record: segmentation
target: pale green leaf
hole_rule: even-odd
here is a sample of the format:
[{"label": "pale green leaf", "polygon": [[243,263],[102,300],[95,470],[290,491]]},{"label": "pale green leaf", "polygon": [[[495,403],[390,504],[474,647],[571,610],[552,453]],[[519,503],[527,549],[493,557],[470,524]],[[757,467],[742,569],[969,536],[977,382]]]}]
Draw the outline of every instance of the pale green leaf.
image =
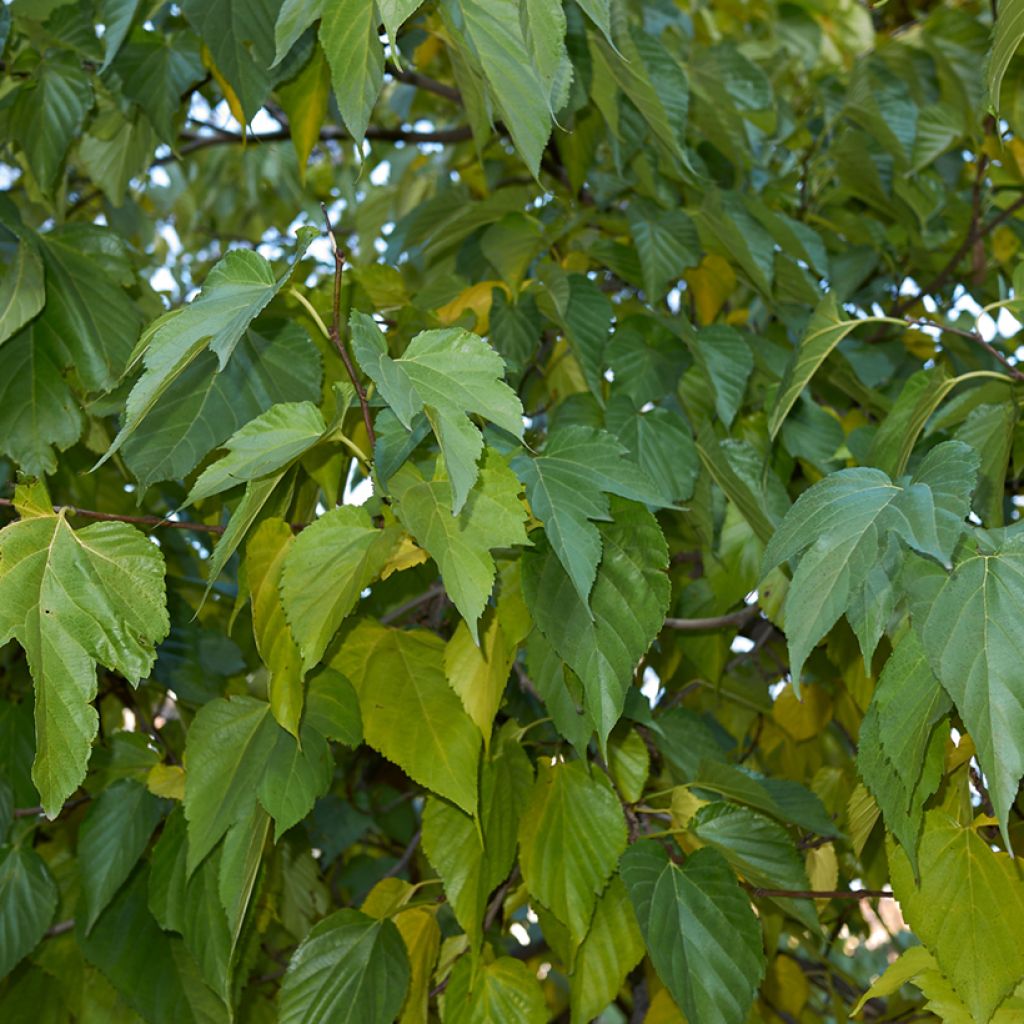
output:
[{"label": "pale green leaf", "polygon": [[378,35],[379,21],[375,5],[362,0],[330,0],[323,5],[319,34],[320,42],[330,66],[334,91],[343,122],[357,144],[362,142],[375,104],[383,83],[384,50]]},{"label": "pale green leaf", "polygon": [[352,344],[358,362],[379,388],[381,394],[407,431],[412,429],[414,415],[424,411],[439,442],[451,483],[453,514],[458,515],[478,474],[477,464],[483,449],[483,438],[468,414],[479,414],[519,439],[523,436],[522,407],[518,396],[503,382],[504,362],[498,354],[478,336],[459,328],[425,331],[415,337],[400,358],[394,359],[388,353],[387,340],[373,318],[363,313],[351,313]]},{"label": "pale green leaf", "polygon": [[765,968],[760,926],[746,895],[720,853],[704,848],[689,856],[681,868],[671,862],[663,846],[652,839],[633,844],[621,858],[621,874],[630,895],[654,968],[689,1020],[744,1024]]},{"label": "pale green leaf", "polygon": [[539,173],[541,158],[551,132],[550,92],[531,60],[522,24],[517,0],[458,0],[467,35],[474,47],[495,104],[521,156],[534,177]]},{"label": "pale green leaf", "polygon": [[377,0],[377,6],[393,51],[397,52],[396,41],[398,30],[422,4],[423,0]]},{"label": "pale green leaf", "polygon": [[625,459],[626,451],[607,432],[584,426],[570,426],[557,431],[550,436],[542,454],[536,457],[516,456],[511,464],[525,485],[532,511],[544,522],[546,536],[584,605],[592,589],[601,555],[601,537],[597,527],[590,520],[607,520],[610,516],[608,493],[664,508],[671,505],[671,499],[663,495],[659,485],[635,464]]},{"label": "pale green leaf", "polygon": [[303,668],[306,672],[319,662],[328,644],[345,618],[358,603],[362,590],[375,580],[394,553],[403,535],[398,527],[377,528],[364,508],[344,506],[332,509],[300,533],[285,560],[281,580],[281,593],[285,614],[302,655]]},{"label": "pale green leaf", "polygon": [[170,629],[165,604],[164,563],[161,551],[132,526],[104,521],[74,532],[63,515],[37,515],[11,524],[0,532],[0,646],[14,637],[24,647],[35,685],[36,755],[32,774],[47,814],[53,818],[84,777],[98,718],[90,704],[96,693],[96,665],[97,661],[135,683],[149,673],[155,657],[155,646]]},{"label": "pale green leaf", "polygon": [[668,549],[655,517],[642,507],[616,499],[613,522],[603,526],[598,536],[604,552],[588,603],[582,599],[551,548],[545,546],[523,557],[523,591],[537,625],[557,653],[581,680],[584,692],[584,705],[596,729],[602,745],[622,713],[627,691],[632,687],[635,667],[661,628],[668,610],[670,588],[667,576]]},{"label": "pale green leaf", "polygon": [[1024,689],[1020,669],[1024,655],[1024,639],[1013,625],[1019,621],[1024,602],[1024,542],[1016,539],[999,548],[987,542],[978,543],[942,582],[941,587],[928,604],[913,608],[915,626],[935,673],[954,702],[976,746],[980,765],[987,779],[994,809],[1005,835],[1008,827],[1008,816],[1024,772]]},{"label": "pale green leaf", "polygon": [[496,569],[490,549],[530,544],[524,526],[528,513],[519,498],[520,483],[498,454],[489,449],[484,456],[479,475],[458,515],[452,513],[449,483],[441,472],[427,482],[412,465],[403,466],[389,481],[389,489],[395,500],[395,515],[438,565],[447,592],[463,617],[476,643],[478,639],[478,621],[493,588]]},{"label": "pale green leaf", "polygon": [[275,54],[272,66],[276,67],[287,55],[295,43],[308,27],[321,17],[326,0],[283,0],[274,26],[275,46]]},{"label": "pale green leaf", "polygon": [[190,875],[210,852],[231,825],[250,813],[267,761],[275,745],[277,728],[270,715],[268,703],[246,696],[237,696],[229,699],[217,699],[209,702],[200,709],[188,730],[186,748],[186,780],[184,809],[188,824],[188,846],[187,869]]},{"label": "pale green leaf", "polygon": [[79,831],[77,848],[86,915],[85,930],[90,930],[101,912],[128,876],[146,847],[153,831],[163,814],[162,803],[142,785],[130,779],[122,779],[103,791],[91,805]]},{"label": "pale green leaf", "polygon": [[775,438],[788,414],[804,389],[825,360],[838,344],[856,328],[865,324],[891,322],[887,317],[869,317],[858,319],[843,319],[834,293],[830,292],[823,298],[809,321],[785,374],[769,416],[768,425],[770,436]]},{"label": "pale green leaf", "polygon": [[270,817],[262,807],[256,804],[248,816],[237,821],[228,829],[222,846],[218,872],[218,895],[227,920],[232,947],[238,942],[255,886],[269,829]]},{"label": "pale green leaf", "polygon": [[415,781],[451,801],[471,815],[477,809],[477,774],[481,743],[480,733],[447,683],[444,673],[444,642],[428,632],[392,630],[370,621],[362,621],[348,634],[338,655],[330,663],[351,680],[359,698],[365,741],[395,763]]},{"label": "pale green leaf", "polygon": [[235,432],[223,445],[228,452],[200,474],[186,499],[186,504],[191,504],[236,485],[281,469],[315,444],[327,428],[319,409],[311,402],[277,403]]},{"label": "pale green leaf", "polygon": [[919,847],[920,879],[918,883],[903,850],[891,845],[888,850],[893,889],[909,925],[933,955],[978,1024],[986,1024],[1002,1001],[1024,976],[1024,945],[1019,941],[1021,922],[1024,917],[1024,887],[1018,867],[1007,854],[993,851],[988,842],[971,827],[963,827],[940,810],[928,813]]},{"label": "pale green leaf", "polygon": [[536,975],[525,963],[505,955],[487,964],[480,964],[475,968],[470,957],[462,957],[453,968],[444,995],[441,1019],[444,1024],[545,1024],[549,1017],[543,991]]},{"label": "pale green leaf", "polygon": [[320,921],[303,940],[291,958],[278,998],[280,1024],[321,1024],[328,1020],[335,1024],[391,1024],[398,1016],[409,984],[410,970],[404,942],[394,923],[388,919],[377,920],[355,910],[343,909]]},{"label": "pale green leaf", "polygon": [[700,249],[696,229],[691,220],[682,210],[666,210],[642,199],[631,200],[627,213],[631,234],[635,243],[643,272],[644,289],[649,303],[653,304],[659,301],[672,284],[680,279],[685,269],[698,263],[700,258]]},{"label": "pale green leaf", "polygon": [[997,111],[1000,107],[1000,95],[1003,78],[1024,37],[1024,4],[1019,0],[1000,0],[996,11],[994,39],[988,63],[987,76],[990,102]]},{"label": "pale green leaf", "polygon": [[0,283],[0,344],[6,341],[42,310],[45,298],[43,263],[38,249],[26,232],[19,237],[12,262],[7,268]]},{"label": "pale green leaf", "polygon": [[[280,278],[275,278],[270,263],[252,250],[231,250],[208,273],[201,292],[189,305],[166,312],[149,326],[137,345],[131,359],[130,368],[142,363],[145,370],[127,398],[123,425],[101,462],[111,457],[138,428],[175,381],[208,349],[217,358],[218,370],[223,371],[251,323],[270,302],[291,275],[290,266]],[[306,233],[301,236],[298,258],[312,236]]]},{"label": "pale green leaf", "polygon": [[617,996],[628,975],[643,957],[645,951],[643,940],[627,890],[621,879],[615,876],[597,902],[589,932],[577,951],[573,970],[570,976],[570,995],[573,1023],[585,1024],[597,1017]]},{"label": "pale green leaf", "polygon": [[18,845],[6,848],[0,855],[0,979],[6,977],[19,961],[37,946],[51,922],[58,903],[58,890],[44,862],[30,846]]},{"label": "pale green leaf", "polygon": [[279,586],[284,563],[294,544],[294,537],[291,527],[281,519],[269,518],[261,523],[248,539],[245,551],[245,570],[252,603],[253,632],[258,651],[269,671],[268,698],[272,714],[280,726],[297,738],[303,709],[302,668],[301,654],[286,619]]},{"label": "pale green leaf", "polygon": [[618,859],[627,846],[627,829],[621,806],[609,785],[592,777],[584,763],[579,761],[550,764],[540,761],[536,783],[519,827],[520,867],[529,893],[553,913],[567,927],[575,948],[582,942],[588,931],[596,902],[612,874]]},{"label": "pale green leaf", "polygon": [[127,35],[138,10],[141,5],[141,0],[100,0],[97,9],[97,16],[104,26],[103,42],[104,48],[104,60],[99,72],[104,71],[116,56]]}]

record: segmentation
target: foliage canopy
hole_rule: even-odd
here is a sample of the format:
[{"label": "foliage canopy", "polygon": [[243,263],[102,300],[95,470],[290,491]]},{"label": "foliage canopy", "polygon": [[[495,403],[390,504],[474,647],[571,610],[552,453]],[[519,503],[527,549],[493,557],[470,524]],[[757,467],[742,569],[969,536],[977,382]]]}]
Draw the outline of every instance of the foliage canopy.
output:
[{"label": "foliage canopy", "polygon": [[16,0],[0,7],[0,504],[0,1020],[124,1024],[680,1022],[1024,1020],[1024,823],[1024,544],[1017,492],[1024,461],[1016,339],[1024,285],[1024,0],[866,4],[831,0]]}]

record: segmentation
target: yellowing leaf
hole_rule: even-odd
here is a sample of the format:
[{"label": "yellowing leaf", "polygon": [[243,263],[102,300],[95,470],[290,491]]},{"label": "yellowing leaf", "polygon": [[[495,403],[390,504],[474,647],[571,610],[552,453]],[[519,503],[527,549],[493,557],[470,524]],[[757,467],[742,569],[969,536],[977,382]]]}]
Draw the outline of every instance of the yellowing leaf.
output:
[{"label": "yellowing leaf", "polygon": [[185,773],[183,768],[178,765],[155,764],[150,770],[147,776],[146,784],[150,792],[159,797],[183,801],[185,792]]},{"label": "yellowing leaf", "polygon": [[[201,53],[203,64],[207,67],[221,91],[229,107],[231,114],[238,123],[245,126],[248,122],[241,100],[231,85],[219,70],[207,45],[203,43],[201,47]],[[245,142],[243,138],[243,147]]]},{"label": "yellowing leaf", "polygon": [[799,742],[809,740],[821,734],[832,717],[832,705],[831,698],[822,686],[805,687],[799,699],[791,686],[787,685],[775,700],[772,712],[773,718],[791,737]]},{"label": "yellowing leaf", "polygon": [[686,270],[683,275],[689,290],[693,295],[698,320],[701,325],[708,325],[714,321],[725,302],[736,286],[736,276],[730,264],[720,255],[710,252],[702,260],[698,267]]},{"label": "yellowing leaf", "polygon": [[321,47],[316,45],[311,59],[294,78],[276,89],[282,107],[287,115],[292,141],[298,161],[300,182],[305,182],[307,164],[311,151],[318,141],[322,125],[326,114],[331,85],[330,70]]},{"label": "yellowing leaf", "polygon": [[511,300],[511,289],[501,280],[487,280],[471,285],[452,300],[436,310],[438,319],[445,325],[453,325],[468,310],[472,311],[476,317],[473,329],[477,334],[487,334],[489,327],[489,315],[493,298],[493,288],[500,287]]},{"label": "yellowing leaf", "polygon": [[429,559],[428,553],[416,545],[411,537],[403,536],[384,565],[380,572],[380,580],[387,580],[391,575],[424,563]]}]

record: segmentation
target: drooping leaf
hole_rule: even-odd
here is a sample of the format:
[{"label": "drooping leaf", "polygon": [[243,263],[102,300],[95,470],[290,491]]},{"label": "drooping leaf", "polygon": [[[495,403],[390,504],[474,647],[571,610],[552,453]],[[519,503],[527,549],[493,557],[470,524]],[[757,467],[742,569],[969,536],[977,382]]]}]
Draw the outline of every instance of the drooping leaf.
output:
[{"label": "drooping leaf", "polygon": [[631,202],[627,212],[631,234],[636,244],[644,276],[644,289],[651,303],[657,302],[673,281],[680,279],[683,270],[699,262],[699,246],[696,230],[690,218],[681,210],[665,210],[643,201],[638,200]]},{"label": "drooping leaf", "polygon": [[582,762],[574,761],[552,765],[539,763],[536,783],[519,828],[520,865],[528,891],[567,927],[575,948],[582,942],[588,931],[596,902],[627,843],[626,823],[619,803],[610,787],[592,777]]},{"label": "drooping leaf", "polygon": [[616,499],[611,507],[615,518],[599,532],[603,555],[588,604],[580,596],[551,547],[546,546],[524,557],[523,570],[524,595],[540,631],[579,678],[584,690],[584,704],[603,744],[621,715],[636,665],[659,631],[667,612],[670,588],[666,573],[668,550],[655,518],[640,506]]},{"label": "drooping leaf", "polygon": [[330,663],[350,679],[359,697],[365,741],[405,771],[411,778],[473,815],[477,810],[477,772],[481,743],[480,734],[444,677],[444,644],[439,638],[424,631],[399,631],[364,619],[346,637],[338,656]]},{"label": "drooping leaf", "polygon": [[1001,0],[996,11],[994,40],[989,58],[987,73],[989,95],[993,109],[1000,110],[1000,96],[1003,79],[1012,59],[1024,37],[1024,5],[1018,0]]},{"label": "drooping leaf", "polygon": [[351,322],[353,350],[361,366],[376,384],[387,403],[405,428],[411,431],[415,414],[424,411],[438,440],[451,482],[452,514],[458,515],[478,474],[477,464],[483,449],[482,435],[469,419],[467,414],[479,414],[519,439],[523,435],[522,406],[516,394],[503,382],[504,362],[480,337],[456,328],[420,332],[397,360],[389,355],[385,337],[371,316],[353,311]]},{"label": "drooping leaf", "polygon": [[1011,624],[1017,621],[1024,597],[1024,544],[1018,539],[999,546],[980,537],[944,580],[929,604],[913,608],[915,627],[934,671],[955,704],[977,748],[980,765],[987,778],[993,806],[1006,836],[1009,811],[1014,801],[1024,769],[1024,696],[1019,669],[1024,652],[1024,640]]},{"label": "drooping leaf", "polygon": [[689,1020],[717,1020],[730,1024],[743,1024],[765,969],[760,927],[747,898],[720,852],[704,848],[688,857],[682,869],[670,861],[664,848],[654,840],[645,840],[631,846],[621,858],[621,874],[630,895],[654,968]]},{"label": "drooping leaf", "polygon": [[[1024,907],[1024,884],[1012,859],[1005,853],[995,852],[973,827],[960,825],[941,810],[928,812],[918,851],[920,881],[916,881],[903,849],[892,846],[888,849],[893,888],[908,922],[934,957],[970,1011],[973,1020],[986,1024],[1001,1001],[1024,976],[1024,948],[1017,940]],[[948,912],[950,905],[957,908],[955,915]]]},{"label": "drooping leaf", "polygon": [[406,465],[391,478],[388,488],[396,501],[395,513],[417,541],[437,562],[448,594],[462,615],[475,641],[478,637],[478,621],[493,587],[496,571],[490,549],[530,544],[523,526],[528,515],[518,496],[520,488],[518,480],[502,459],[489,449],[485,454],[478,478],[457,516],[452,514],[449,483],[440,471],[428,482],[413,467]]},{"label": "drooping leaf", "polygon": [[317,664],[344,619],[356,605],[363,589],[376,579],[395,552],[401,540],[401,530],[394,526],[377,528],[364,508],[338,507],[328,512],[300,534],[286,557],[281,577],[281,596],[286,617],[302,655],[303,670],[307,671]]},{"label": "drooping leaf", "polygon": [[45,298],[43,263],[38,249],[27,233],[18,238],[13,259],[0,280],[0,344],[6,341],[42,310]]},{"label": "drooping leaf", "polygon": [[278,1001],[280,1024],[318,1024],[326,1019],[343,1023],[389,1024],[396,1019],[405,997],[410,975],[409,964],[403,940],[394,923],[387,919],[377,920],[356,910],[342,909],[320,921],[303,940],[293,955],[282,983]]},{"label": "drooping leaf", "polygon": [[98,718],[90,703],[95,695],[97,661],[136,683],[152,668],[155,645],[167,634],[169,626],[165,603],[163,556],[137,529],[122,523],[104,522],[74,531],[65,516],[40,513],[10,524],[0,532],[0,645],[14,638],[24,647],[35,684],[36,755],[32,775],[47,814],[53,818],[83,779]]},{"label": "drooping leaf", "polygon": [[143,786],[131,779],[123,779],[102,792],[91,806],[79,832],[78,851],[86,914],[86,930],[91,929],[99,915],[135,866],[163,813],[162,803]]},{"label": "drooping leaf", "polygon": [[216,699],[203,706],[189,728],[186,749],[186,783],[184,809],[188,824],[188,846],[187,871],[191,874],[231,826],[250,812],[268,759],[274,749],[276,727],[269,712],[269,704],[251,697],[237,696],[229,699]]},{"label": "drooping leaf", "polygon": [[323,5],[319,36],[320,42],[330,67],[334,92],[343,121],[356,142],[361,143],[383,82],[384,51],[378,35],[379,21],[375,6],[358,0],[332,0]]},{"label": "drooping leaf", "polygon": [[520,961],[506,955],[488,964],[482,964],[475,970],[471,959],[465,956],[453,968],[444,996],[442,1019],[443,1024],[543,1024],[549,1018],[543,992],[535,973]]},{"label": "drooping leaf", "polygon": [[42,939],[54,915],[58,901],[57,887],[44,862],[36,852],[29,847],[18,845],[7,848],[0,856],[0,978],[6,977],[20,960],[33,950]]},{"label": "drooping leaf", "polygon": [[329,746],[323,736],[307,726],[300,732],[301,746],[295,738],[283,730],[276,731],[276,742],[268,757],[258,791],[258,800],[275,821],[275,841],[312,811],[315,800],[326,793],[331,781],[333,762]]},{"label": "drooping leaf", "polygon": [[552,434],[541,456],[518,455],[513,459],[512,466],[524,483],[532,510],[544,523],[546,536],[581,600],[586,603],[593,585],[602,550],[600,533],[591,520],[608,520],[610,516],[608,493],[659,507],[668,507],[672,502],[639,467],[624,458],[626,452],[606,432],[583,426],[570,426]]}]

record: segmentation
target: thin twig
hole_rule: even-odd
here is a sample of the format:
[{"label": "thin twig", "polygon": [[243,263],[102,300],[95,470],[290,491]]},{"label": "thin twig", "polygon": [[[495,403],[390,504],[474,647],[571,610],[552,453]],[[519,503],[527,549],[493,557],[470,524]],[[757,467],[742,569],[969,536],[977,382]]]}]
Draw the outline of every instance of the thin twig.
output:
[{"label": "thin twig", "polygon": [[462,105],[462,96],[458,89],[410,69],[400,69],[389,61],[385,63],[385,72],[393,79],[439,96],[459,105]]},{"label": "thin twig", "polygon": [[58,936],[67,933],[74,929],[75,925],[75,919],[69,919],[59,922],[51,926],[44,934],[44,938],[49,938]]},{"label": "thin twig", "polygon": [[[69,505],[53,505],[53,511],[58,514],[62,512],[80,517],[103,521],[115,521],[156,528],[170,528],[218,534],[223,534],[225,526],[181,520],[171,520],[163,517],[146,515],[132,515],[102,512]],[[0,498],[0,506],[14,508],[15,504],[12,499]],[[293,525],[293,529],[302,529],[300,525]]]},{"label": "thin twig", "polygon": [[719,616],[703,618],[666,618],[663,628],[692,632],[722,629],[727,627],[744,625],[758,614],[758,609],[754,606],[748,606],[735,612]]},{"label": "thin twig", "polygon": [[375,446],[375,434],[366,393],[347,348],[341,337],[340,314],[340,302],[344,264],[345,260],[344,253],[337,240],[326,205],[321,203],[327,234],[330,241],[335,264],[332,310],[332,320],[329,330],[330,339],[339,353],[358,397],[371,449]]},{"label": "thin twig", "polygon": [[753,886],[747,883],[741,883],[751,895],[761,898],[818,899],[858,900],[865,899],[896,899],[892,891],[861,889],[851,890],[800,890],[770,889]]},{"label": "thin twig", "polygon": [[[40,805],[29,807],[15,808],[13,812],[13,817],[17,818],[36,817],[44,814],[44,808]],[[59,813],[63,814],[77,807],[90,801],[91,797],[87,795],[83,795],[72,799],[66,802]]]},{"label": "thin twig", "polygon": [[379,621],[383,624],[387,625],[402,617],[406,613],[433,599],[443,593],[443,586],[439,584],[433,584],[427,590],[380,616]]},{"label": "thin twig", "polygon": [[421,830],[417,830],[411,839],[400,858],[383,876],[385,878],[395,877],[403,872],[409,865],[419,845],[421,837]]},{"label": "thin twig", "polygon": [[518,879],[519,875],[519,869],[515,868],[508,878],[496,891],[486,911],[482,927],[483,932],[487,932],[494,923],[500,911],[507,892]]},{"label": "thin twig", "polygon": [[917,318],[908,316],[906,319],[909,325],[928,327],[966,339],[981,347],[1002,365],[1015,380],[1024,382],[1024,375],[1001,353],[978,333],[924,318]]}]

